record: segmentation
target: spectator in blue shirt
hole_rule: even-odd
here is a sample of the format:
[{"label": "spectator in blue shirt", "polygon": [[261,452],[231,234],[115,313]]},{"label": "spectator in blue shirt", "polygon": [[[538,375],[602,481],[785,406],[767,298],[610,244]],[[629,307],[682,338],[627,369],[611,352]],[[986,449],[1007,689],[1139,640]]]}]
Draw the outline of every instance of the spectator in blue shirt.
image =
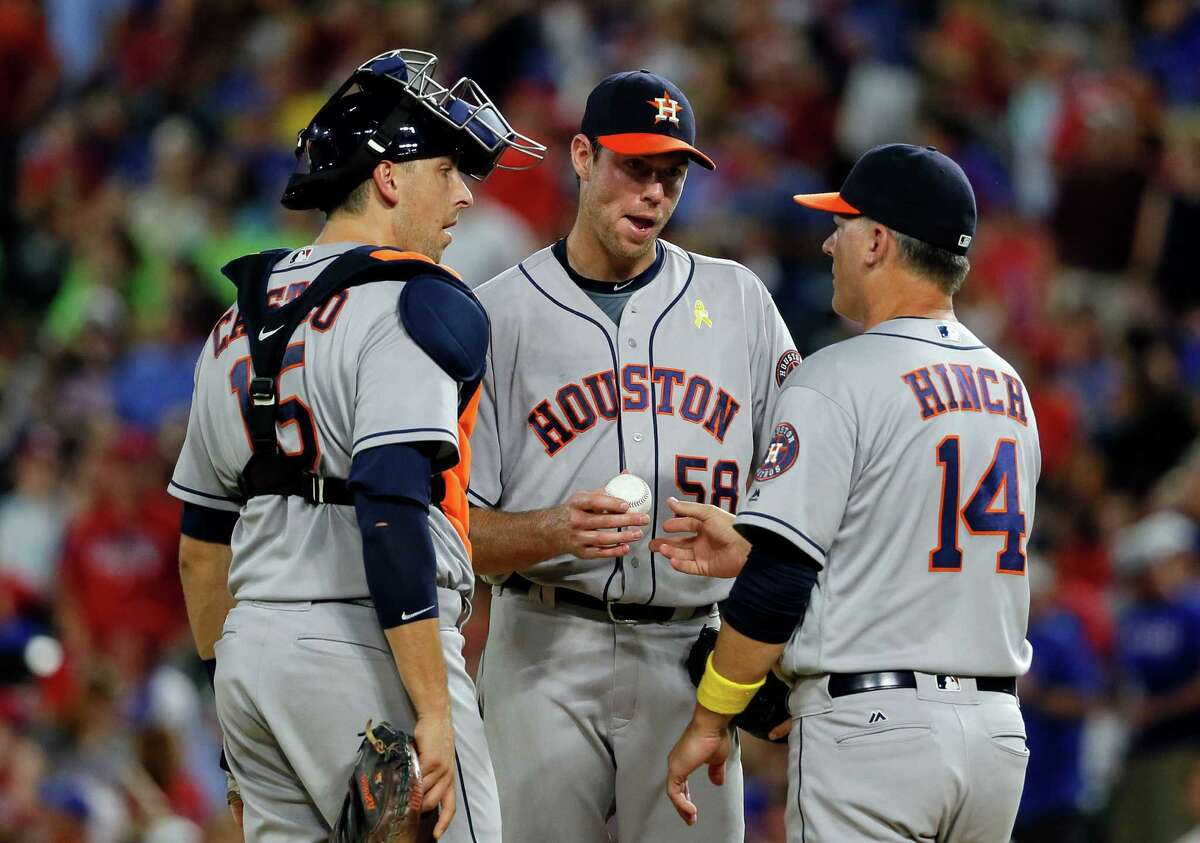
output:
[{"label": "spectator in blue shirt", "polygon": [[1086,717],[1094,705],[1101,688],[1101,671],[1098,658],[1086,636],[1079,618],[1058,605],[1054,597],[1054,572],[1030,559],[1029,570],[1031,597],[1028,639],[1032,645],[1034,656],[1030,672],[1020,680],[1019,694],[1026,725],[1030,758],[1014,835],[1016,843],[1086,843],[1086,822],[1080,804],[1084,789],[1082,747]]},{"label": "spectator in blue shirt", "polygon": [[1118,662],[1130,699],[1127,719],[1131,727],[1128,763],[1114,796],[1112,843],[1171,843],[1188,830],[1191,824],[1184,791],[1188,775],[1200,753],[1200,593],[1194,568],[1196,553],[1196,529],[1191,519],[1177,512],[1159,512],[1143,519],[1120,535],[1116,547],[1116,568],[1132,599],[1118,621]]}]

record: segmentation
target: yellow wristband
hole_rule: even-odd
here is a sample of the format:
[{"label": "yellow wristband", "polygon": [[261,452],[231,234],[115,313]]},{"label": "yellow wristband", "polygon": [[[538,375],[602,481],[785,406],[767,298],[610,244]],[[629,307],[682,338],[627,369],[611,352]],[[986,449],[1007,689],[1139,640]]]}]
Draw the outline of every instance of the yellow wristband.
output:
[{"label": "yellow wristband", "polygon": [[749,684],[736,683],[723,676],[714,669],[711,652],[706,661],[706,668],[697,690],[697,700],[705,708],[718,714],[729,715],[738,714],[744,710],[757,691],[765,682],[766,676],[756,682]]}]

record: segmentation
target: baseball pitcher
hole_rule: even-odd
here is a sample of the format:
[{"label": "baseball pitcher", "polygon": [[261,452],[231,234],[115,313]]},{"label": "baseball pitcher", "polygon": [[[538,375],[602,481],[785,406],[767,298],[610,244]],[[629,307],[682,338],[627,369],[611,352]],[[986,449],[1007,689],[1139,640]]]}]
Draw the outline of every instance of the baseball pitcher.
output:
[{"label": "baseball pitcher", "polygon": [[[659,239],[687,178],[689,161],[711,170],[713,162],[694,147],[694,114],[676,85],[646,70],[609,76],[592,92],[570,154],[581,185],[578,217],[570,235],[476,289],[492,321],[492,344],[473,444],[472,538],[478,572],[508,576],[493,592],[490,628],[480,676],[481,707],[496,770],[508,843],[553,839],[602,843],[614,817],[621,841],[730,841],[743,837],[742,777],[733,763],[724,790],[711,787],[698,795],[709,807],[700,829],[688,833],[658,794],[662,769],[647,763],[686,722],[695,692],[684,662],[704,625],[717,626],[716,606],[730,584],[680,575],[647,545],[669,513],[664,504],[673,495],[736,512],[770,439],[768,421],[782,381],[800,359],[765,287],[740,264],[695,254]],[[601,492],[608,481],[625,470],[649,482],[653,494],[649,515],[628,511],[626,502]]]}]

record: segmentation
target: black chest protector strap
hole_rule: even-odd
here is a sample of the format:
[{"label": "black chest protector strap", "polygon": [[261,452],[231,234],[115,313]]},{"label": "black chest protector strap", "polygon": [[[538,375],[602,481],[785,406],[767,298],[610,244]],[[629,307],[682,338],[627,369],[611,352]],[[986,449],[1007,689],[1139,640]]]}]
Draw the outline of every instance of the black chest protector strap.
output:
[{"label": "black chest protector strap", "polygon": [[275,250],[249,255],[227,264],[221,271],[238,287],[237,305],[250,347],[253,376],[250,383],[248,423],[253,453],[238,479],[244,498],[263,495],[297,495],[312,503],[353,505],[353,497],[343,478],[321,476],[309,457],[282,454],[277,441],[278,380],[287,348],[295,329],[330,298],[351,287],[380,280],[405,280],[422,274],[449,275],[440,265],[416,259],[381,260],[370,255],[380,247],[364,246],[347,251],[330,262],[299,296],[275,308],[267,307],[267,294],[273,267],[291,251]]}]

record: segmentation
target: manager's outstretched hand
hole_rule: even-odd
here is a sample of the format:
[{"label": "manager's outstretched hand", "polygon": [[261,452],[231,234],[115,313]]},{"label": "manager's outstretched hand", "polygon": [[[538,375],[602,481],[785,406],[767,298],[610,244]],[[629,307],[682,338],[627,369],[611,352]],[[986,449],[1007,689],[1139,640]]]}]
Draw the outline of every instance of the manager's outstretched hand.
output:
[{"label": "manager's outstretched hand", "polygon": [[725,782],[725,764],[731,749],[729,717],[716,714],[698,705],[692,720],[668,756],[667,794],[676,810],[687,825],[694,825],[698,818],[698,808],[690,799],[688,779],[692,772],[702,765],[707,765],[709,780],[720,787]]},{"label": "manager's outstretched hand", "polygon": [[671,496],[667,502],[675,516],[664,523],[663,532],[673,534],[691,534],[654,538],[650,544],[650,549],[667,557],[673,568],[681,572],[695,575],[723,578],[735,578],[744,566],[751,545],[733,528],[734,515],[715,506],[679,500]]}]

